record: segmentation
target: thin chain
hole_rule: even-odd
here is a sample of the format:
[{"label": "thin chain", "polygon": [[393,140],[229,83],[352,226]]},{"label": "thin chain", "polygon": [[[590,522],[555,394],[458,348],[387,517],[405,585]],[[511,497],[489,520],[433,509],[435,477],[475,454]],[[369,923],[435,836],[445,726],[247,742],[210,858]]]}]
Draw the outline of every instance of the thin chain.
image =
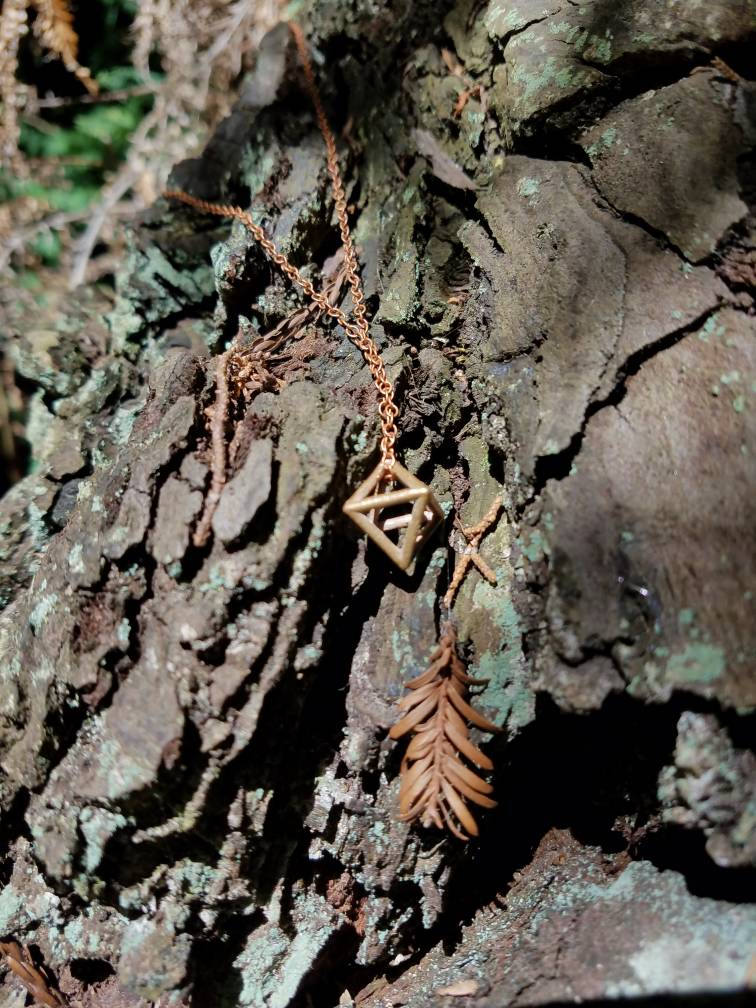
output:
[{"label": "thin chain", "polygon": [[393,387],[386,374],[385,367],[376,344],[370,337],[363,292],[357,259],[350,233],[345,194],[339,168],[335,142],[320,99],[305,39],[299,26],[290,22],[289,27],[294,37],[302,64],[307,89],[315,110],[315,115],[326,145],[328,170],[330,175],[344,253],[347,275],[352,294],[354,322],[350,322],[340,309],[328,301],[275,246],[262,227],[255,223],[250,213],[239,206],[213,203],[193,196],[183,190],[167,189],[163,195],[183,202],[203,212],[237,219],[243,223],[270,258],[322,311],[341,325],[349,338],[361,352],[368,366],[379,395],[379,412],[382,433],[380,448],[385,471],[390,472],[396,462],[395,444],[398,433],[395,421],[399,411],[394,401]]}]

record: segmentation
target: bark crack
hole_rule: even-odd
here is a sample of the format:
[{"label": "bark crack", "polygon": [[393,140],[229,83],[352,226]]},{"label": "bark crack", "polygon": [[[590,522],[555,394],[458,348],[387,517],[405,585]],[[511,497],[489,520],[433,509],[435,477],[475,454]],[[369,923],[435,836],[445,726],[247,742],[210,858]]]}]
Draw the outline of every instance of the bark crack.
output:
[{"label": "bark crack", "polygon": [[547,483],[553,480],[561,480],[567,477],[581,449],[588,426],[593,417],[608,407],[616,408],[625,397],[629,380],[636,376],[644,366],[657,356],[697,331],[721,308],[718,304],[707,309],[686,325],[666,334],[629,355],[616,371],[614,385],[610,392],[601,399],[591,401],[586,408],[580,428],[575,432],[566,448],[553,455],[537,457],[535,466],[533,491],[521,510],[526,510],[542,493]]}]

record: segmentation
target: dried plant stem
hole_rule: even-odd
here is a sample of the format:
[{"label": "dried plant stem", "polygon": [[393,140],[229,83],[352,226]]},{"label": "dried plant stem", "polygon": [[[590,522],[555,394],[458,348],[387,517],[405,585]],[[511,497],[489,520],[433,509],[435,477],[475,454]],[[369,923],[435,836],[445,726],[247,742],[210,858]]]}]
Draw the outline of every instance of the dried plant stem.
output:
[{"label": "dried plant stem", "polygon": [[[48,230],[56,230],[64,228],[71,224],[87,221],[91,215],[91,207],[83,210],[55,212],[25,227],[16,229],[0,247],[0,270],[6,268],[14,252],[21,250],[24,246],[40,232]],[[114,206],[109,212],[111,216],[129,215],[133,213],[133,205]],[[88,261],[83,260],[85,269]]]},{"label": "dried plant stem", "polygon": [[104,224],[117,205],[135,183],[137,176],[135,168],[127,163],[103,192],[102,199],[90,217],[85,231],[74,243],[74,255],[69,284],[72,289],[84,282],[88,263]]},{"label": "dried plant stem", "polygon": [[196,790],[185,806],[178,814],[159,824],[143,829],[137,830],[132,836],[132,843],[138,844],[157,839],[161,839],[179,833],[186,833],[194,830],[202,812],[209,789],[218,777],[220,770],[220,765],[218,760],[215,756],[211,755],[208,765],[202,775]]},{"label": "dried plant stem", "polygon": [[0,122],[0,161],[12,164],[18,160],[17,145],[19,132],[17,86],[15,75],[20,40],[27,31],[27,14],[28,0],[4,0],[0,14],[0,99],[2,106],[2,118]]},{"label": "dried plant stem", "polygon": [[38,97],[31,99],[29,103],[29,115],[35,110],[68,107],[93,104],[107,104],[124,102],[130,98],[156,94],[159,85],[151,83],[145,83],[117,90],[69,96],[62,96],[48,95],[42,98]]},{"label": "dried plant stem", "polygon": [[228,419],[229,396],[227,362],[231,351],[227,351],[216,358],[216,391],[215,402],[208,412],[211,420],[211,485],[205,499],[203,513],[193,536],[193,544],[198,547],[204,546],[208,538],[214,513],[226,481],[227,449],[226,427]]},{"label": "dried plant stem", "polygon": [[458,527],[467,542],[467,548],[464,553],[459,555],[451,581],[443,600],[444,606],[449,609],[458,590],[472,563],[490,584],[496,585],[497,578],[495,573],[477,552],[478,547],[482,538],[495,522],[502,506],[501,498],[497,498],[487,513],[476,525],[464,529],[458,522]]}]

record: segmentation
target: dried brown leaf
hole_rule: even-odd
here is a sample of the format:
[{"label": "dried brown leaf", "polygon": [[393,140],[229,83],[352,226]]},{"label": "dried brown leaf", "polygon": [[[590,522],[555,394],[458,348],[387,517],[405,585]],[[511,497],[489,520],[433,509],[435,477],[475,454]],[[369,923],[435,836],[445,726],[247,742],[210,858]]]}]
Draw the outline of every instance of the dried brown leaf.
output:
[{"label": "dried brown leaf", "polygon": [[480,750],[467,738],[461,734],[457,726],[448,721],[444,726],[444,730],[446,734],[459,751],[466,756],[469,760],[482,769],[493,769],[493,765],[489,758]]},{"label": "dried brown leaf", "polygon": [[482,794],[489,794],[493,792],[493,788],[489,783],[485,781],[454,757],[448,756],[445,764],[449,772],[456,775],[470,787]]},{"label": "dried brown leaf", "polygon": [[16,976],[37,1004],[50,1008],[66,1008],[67,1003],[61,994],[51,988],[45,975],[34,965],[28,952],[16,941],[0,942],[0,952],[4,957],[9,968]]},{"label": "dried brown leaf", "polygon": [[468,704],[462,697],[457,688],[450,690],[449,694],[451,701],[457,709],[461,716],[465,718],[473,724],[485,731],[492,732],[498,731],[497,727]]}]

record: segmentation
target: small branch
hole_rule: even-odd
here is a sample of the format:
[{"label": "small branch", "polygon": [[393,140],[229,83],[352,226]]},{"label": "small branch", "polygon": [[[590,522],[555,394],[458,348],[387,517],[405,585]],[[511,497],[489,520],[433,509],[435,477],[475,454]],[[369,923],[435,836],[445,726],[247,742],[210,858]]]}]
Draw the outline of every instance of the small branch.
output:
[{"label": "small branch", "polygon": [[61,228],[73,223],[78,223],[87,219],[88,211],[62,211],[54,213],[34,223],[14,232],[0,248],[0,269],[4,269],[8,264],[13,253],[22,248],[41,231]]},{"label": "small branch", "polygon": [[[56,230],[64,228],[72,224],[82,223],[90,217],[91,209],[76,211],[62,211],[56,212],[12,233],[0,248],[0,269],[6,268],[13,254],[21,249],[39,233],[46,230]],[[112,214],[118,216],[128,216],[134,213],[134,206],[129,204],[120,208],[116,205],[112,209]]]},{"label": "small branch", "polygon": [[57,108],[78,105],[100,104],[112,102],[120,102],[135,97],[155,94],[159,88],[154,84],[142,84],[123,89],[95,94],[85,94],[77,96],[67,96],[63,97],[51,96],[36,99],[33,103],[33,107],[37,109]]},{"label": "small branch", "polygon": [[[76,243],[74,249],[74,259],[69,280],[69,288],[73,289],[85,281],[87,265],[104,223],[113,209],[138,179],[140,170],[134,162],[128,160],[121,168],[113,181],[103,191],[101,202],[94,212],[86,229]],[[132,136],[131,143],[131,152],[138,151],[142,144],[164,115],[164,109],[158,100],[153,108],[144,118]]]},{"label": "small branch", "polygon": [[216,372],[216,396],[214,404],[208,411],[211,421],[212,462],[211,466],[212,476],[211,485],[205,500],[202,516],[193,536],[193,544],[198,547],[203,547],[208,538],[214,513],[226,480],[227,453],[226,430],[229,397],[227,363],[230,350],[217,357]]},{"label": "small branch", "polygon": [[106,188],[101,202],[92,215],[84,232],[74,245],[74,256],[68,288],[73,289],[83,283],[86,277],[86,269],[101,230],[107,218],[117,204],[136,181],[137,175],[136,169],[128,165],[118,175],[112,184]]},{"label": "small branch", "polygon": [[161,839],[176,834],[189,832],[194,829],[203,809],[209,789],[219,775],[220,767],[216,759],[212,758],[201,777],[197,789],[181,812],[177,815],[159,824],[143,829],[137,830],[132,837],[132,843],[139,844],[150,840]]},{"label": "small branch", "polygon": [[467,542],[467,549],[459,555],[451,581],[442,602],[446,608],[450,608],[458,589],[465,577],[472,563],[490,584],[496,585],[497,581],[496,574],[488,565],[478,553],[478,547],[482,538],[491,526],[495,523],[502,505],[501,499],[497,498],[485,516],[474,526],[465,528],[457,521],[458,528]]}]

